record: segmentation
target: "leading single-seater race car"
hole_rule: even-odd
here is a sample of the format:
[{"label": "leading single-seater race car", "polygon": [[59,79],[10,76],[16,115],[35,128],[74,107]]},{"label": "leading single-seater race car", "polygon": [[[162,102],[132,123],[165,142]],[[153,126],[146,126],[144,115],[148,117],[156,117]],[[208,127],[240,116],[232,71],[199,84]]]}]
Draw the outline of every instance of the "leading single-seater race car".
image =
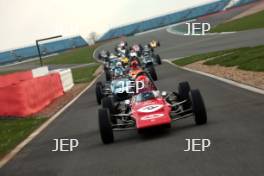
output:
[{"label": "leading single-seater race car", "polygon": [[173,121],[174,121],[194,116],[194,120],[197,125],[205,124],[207,121],[207,115],[206,110],[202,96],[199,89],[191,90],[188,82],[184,82],[180,83],[178,88],[178,92],[170,92],[172,93],[163,92],[161,93],[150,79],[147,80],[148,84],[153,86],[148,86],[140,92],[132,96],[131,100],[125,100],[122,104],[122,102],[115,103],[115,101],[110,97],[103,99],[103,108],[98,110],[99,122],[99,126],[101,138],[103,143],[106,144],[114,142],[114,136],[113,131],[121,131],[125,130],[136,129],[140,133],[146,130],[157,127],[161,127],[170,128]]}]

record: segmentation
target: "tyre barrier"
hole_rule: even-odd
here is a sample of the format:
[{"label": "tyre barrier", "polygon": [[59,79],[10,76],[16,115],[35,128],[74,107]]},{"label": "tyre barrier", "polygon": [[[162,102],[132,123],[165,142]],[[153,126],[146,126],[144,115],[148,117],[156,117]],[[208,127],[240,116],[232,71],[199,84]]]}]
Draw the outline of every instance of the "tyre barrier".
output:
[{"label": "tyre barrier", "polygon": [[[64,94],[62,85],[60,75],[59,73],[54,73],[32,79],[27,79],[25,78],[29,78],[31,71],[24,73],[18,73],[10,75],[6,75],[5,79],[10,78],[13,78],[14,75],[18,76],[21,79],[13,79],[14,82],[10,84],[6,84],[0,87],[0,116],[8,117],[12,116],[13,117],[23,117],[31,115],[38,112],[51,103],[55,99],[63,95]],[[26,80],[21,81],[22,77],[26,79]],[[0,77],[0,79],[4,79]],[[7,82],[9,81],[4,80]]]}]

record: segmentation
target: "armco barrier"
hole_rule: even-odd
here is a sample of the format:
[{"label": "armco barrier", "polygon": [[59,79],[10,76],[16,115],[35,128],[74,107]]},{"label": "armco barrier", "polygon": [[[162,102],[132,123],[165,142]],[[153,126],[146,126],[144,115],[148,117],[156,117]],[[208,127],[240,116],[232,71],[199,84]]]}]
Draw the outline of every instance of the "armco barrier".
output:
[{"label": "armco barrier", "polygon": [[30,71],[22,71],[24,72],[19,72],[3,75],[0,76],[0,87],[4,87],[12,84],[16,84],[22,81],[28,80],[33,78],[32,72]]},{"label": "armco barrier", "polygon": [[47,66],[42,66],[44,67],[40,67],[38,68],[32,69],[32,74],[34,78],[47,75],[48,73],[49,75],[49,71]]},{"label": "armco barrier", "polygon": [[46,106],[51,103],[54,99],[62,95],[63,95],[63,88],[61,82],[59,73],[54,73],[48,75],[20,82],[16,84],[12,84],[4,87],[0,87],[0,116],[9,116],[24,117],[35,113],[41,110]]},{"label": "armco barrier", "polygon": [[60,75],[61,80],[64,92],[66,92],[70,90],[74,85],[72,74],[71,69],[56,69],[58,70],[53,70],[52,73],[59,73]]}]

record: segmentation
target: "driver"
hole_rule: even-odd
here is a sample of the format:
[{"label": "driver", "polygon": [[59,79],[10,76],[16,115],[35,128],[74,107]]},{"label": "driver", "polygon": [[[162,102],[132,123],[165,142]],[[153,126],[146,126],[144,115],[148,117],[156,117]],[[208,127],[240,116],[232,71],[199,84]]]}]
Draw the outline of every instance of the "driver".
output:
[{"label": "driver", "polygon": [[113,71],[114,71],[114,77],[119,77],[123,76],[125,71],[123,67],[121,62],[119,60],[116,64],[116,65]]},{"label": "driver", "polygon": [[141,102],[154,99],[160,97],[160,92],[158,90],[154,90],[152,91],[148,91],[140,93],[136,96],[136,100],[137,102]]},{"label": "driver", "polygon": [[129,75],[134,79],[137,75],[139,73],[142,71],[139,67],[139,65],[137,61],[138,60],[133,60],[130,65],[130,68]]}]

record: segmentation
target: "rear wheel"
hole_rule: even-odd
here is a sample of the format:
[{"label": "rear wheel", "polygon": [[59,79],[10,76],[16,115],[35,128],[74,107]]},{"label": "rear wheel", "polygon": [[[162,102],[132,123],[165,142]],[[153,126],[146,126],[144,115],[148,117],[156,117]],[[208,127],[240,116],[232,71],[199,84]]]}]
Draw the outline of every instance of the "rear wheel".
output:
[{"label": "rear wheel", "polygon": [[114,141],[114,137],[111,123],[110,121],[111,115],[108,109],[102,108],[104,109],[99,109],[98,113],[99,117],[99,126],[101,138],[104,144],[108,144],[113,142]]},{"label": "rear wheel", "polygon": [[153,80],[156,81],[158,80],[156,71],[154,67],[152,66],[150,66],[147,68],[150,75]]},{"label": "rear wheel", "polygon": [[96,85],[96,95],[97,103],[100,104],[101,104],[101,99],[102,99],[104,95],[103,94],[103,87],[102,82],[97,82]]},{"label": "rear wheel", "polygon": [[201,125],[207,123],[207,115],[206,110],[203,99],[201,95],[199,90],[197,89],[193,90],[191,90],[190,94],[191,98],[190,96],[191,99],[193,112],[195,117],[195,122],[197,125]]}]

